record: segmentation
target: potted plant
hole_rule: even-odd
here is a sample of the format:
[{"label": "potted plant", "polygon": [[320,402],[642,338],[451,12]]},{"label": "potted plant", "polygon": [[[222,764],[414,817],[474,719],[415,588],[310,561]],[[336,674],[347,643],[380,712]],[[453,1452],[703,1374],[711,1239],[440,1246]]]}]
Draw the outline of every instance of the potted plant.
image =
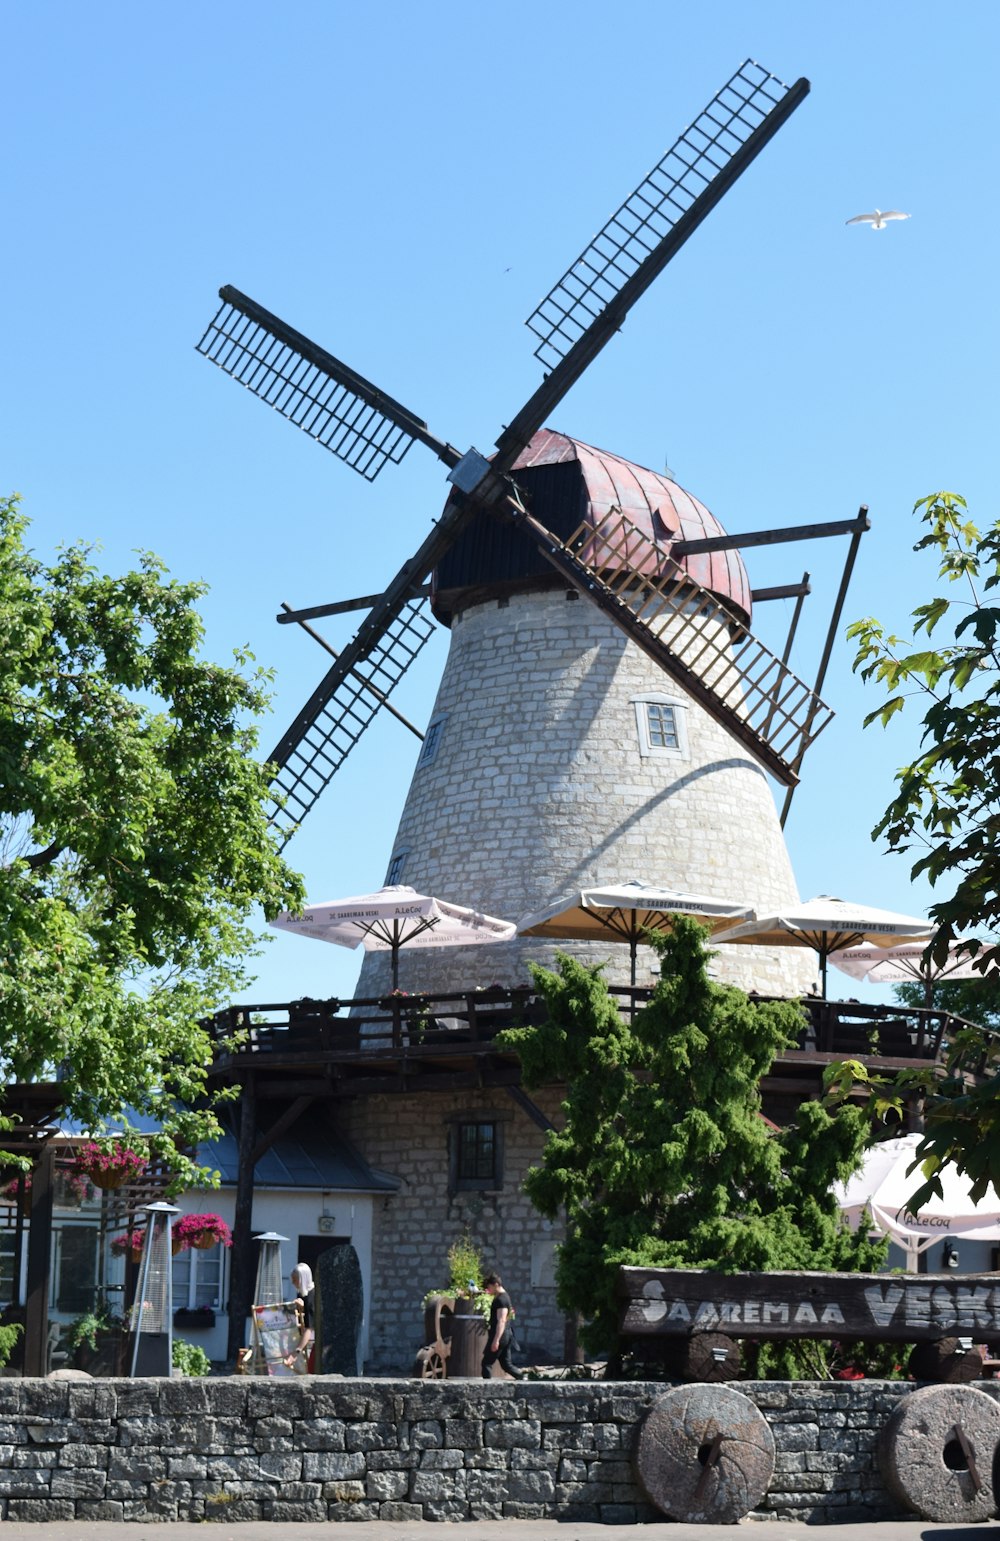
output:
[{"label": "potted plant", "polygon": [[172,1369],[181,1376],[208,1376],[211,1371],[211,1363],[207,1354],[200,1346],[175,1338],[172,1343]]},{"label": "potted plant", "polygon": [[183,1215],[175,1224],[172,1231],[172,1241],[175,1252],[186,1250],[191,1247],[207,1250],[219,1244],[228,1247],[232,1246],[232,1237],[230,1227],[217,1213]]},{"label": "potted plant", "polygon": [[121,1355],[123,1319],[110,1310],[106,1302],[99,1302],[92,1310],[78,1316],[66,1329],[65,1338],[73,1353],[74,1366],[92,1374],[115,1375],[120,1371],[119,1359]]},{"label": "potted plant", "polygon": [[91,1141],[81,1146],[76,1158],[76,1170],[90,1179],[97,1187],[107,1190],[115,1190],[141,1176],[148,1166],[148,1152],[131,1147],[115,1137],[99,1141]]},{"label": "potted plant", "polygon": [[21,1323],[10,1323],[8,1324],[0,1324],[0,1367],[6,1366],[15,1347],[24,1330]]},{"label": "potted plant", "polygon": [[422,1300],[428,1339],[437,1335],[435,1329],[440,1327],[442,1307],[448,1313],[467,1315],[477,1312],[489,1316],[490,1300],[482,1291],[483,1264],[480,1252],[467,1229],[450,1246],[447,1254],[450,1276],[450,1284],[429,1291]]}]

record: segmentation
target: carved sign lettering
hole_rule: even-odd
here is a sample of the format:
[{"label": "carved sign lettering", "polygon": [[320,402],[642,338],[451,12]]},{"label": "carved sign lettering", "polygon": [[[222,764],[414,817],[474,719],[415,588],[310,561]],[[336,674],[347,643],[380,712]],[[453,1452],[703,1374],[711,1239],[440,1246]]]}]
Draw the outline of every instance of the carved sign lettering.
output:
[{"label": "carved sign lettering", "polygon": [[937,1339],[948,1334],[968,1335],[978,1342],[1000,1340],[1000,1274],[976,1275],[959,1280],[952,1275],[885,1275],[800,1272],[725,1275],[701,1270],[620,1269],[618,1292],[623,1301],[621,1328],[625,1335],[687,1336],[693,1332],[719,1330],[733,1337],[774,1338],[794,1337],[871,1339],[908,1342]]}]

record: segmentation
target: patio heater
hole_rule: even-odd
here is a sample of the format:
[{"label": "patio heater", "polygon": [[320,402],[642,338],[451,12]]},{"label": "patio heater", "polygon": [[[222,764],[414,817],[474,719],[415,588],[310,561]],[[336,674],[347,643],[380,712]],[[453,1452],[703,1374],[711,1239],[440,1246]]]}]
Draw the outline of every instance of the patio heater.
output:
[{"label": "patio heater", "polygon": [[173,1217],[181,1212],[178,1207],[158,1200],[144,1207],[148,1217],[139,1269],[139,1280],[131,1314],[132,1350],[130,1376],[172,1376],[172,1254],[171,1231]]},{"label": "patio heater", "polygon": [[286,1374],[282,1362],[290,1347],[290,1335],[294,1336],[294,1312],[289,1319],[289,1308],[284,1299],[281,1257],[281,1246],[288,1238],[275,1232],[265,1232],[255,1238],[259,1245],[258,1261],[251,1313],[251,1374]]},{"label": "patio heater", "polygon": [[288,1238],[277,1233],[267,1232],[259,1235],[255,1238],[259,1244],[258,1262],[253,1299],[254,1305],[273,1306],[282,1303],[284,1296],[280,1247]]}]

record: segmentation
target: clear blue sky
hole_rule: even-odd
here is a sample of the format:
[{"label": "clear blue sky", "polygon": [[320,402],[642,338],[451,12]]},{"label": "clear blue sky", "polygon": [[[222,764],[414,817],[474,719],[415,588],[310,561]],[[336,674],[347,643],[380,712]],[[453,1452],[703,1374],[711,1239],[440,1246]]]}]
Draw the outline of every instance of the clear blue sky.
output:
[{"label": "clear blue sky", "polygon": [[[206,579],[207,651],[221,657],[243,642],[276,671],[274,714],[261,728],[266,752],[325,669],[324,656],[303,633],[273,623],[281,600],[301,606],[378,590],[422,539],[443,498],[442,468],[420,449],[371,487],[202,360],[193,350],[224,282],[234,283],[407,403],[444,439],[485,450],[541,377],[522,321],[618,203],[748,54],[787,82],[808,76],[813,93],[633,312],[626,327],[554,415],[552,426],[660,470],[665,465],[733,531],[870,514],[846,618],[875,613],[898,630],[934,585],[930,561],[912,555],[914,500],[941,487],[962,491],[982,523],[996,517],[997,357],[994,77],[1000,14],[995,4],[846,4],[490,3],[222,3],[152,7],[33,0],[0,14],[5,96],[1,486],[23,493],[40,554],[80,537],[99,542],[108,568],[122,569],[136,546],[157,550],[177,576]],[[912,747],[915,721],[862,732],[868,701],[839,642],[825,692],[839,716],[811,751],[786,831],[799,887],[920,913],[930,896],[868,836]],[[287,851],[317,900],[379,886],[418,746],[384,714]],[[845,545],[830,541],[747,557],[754,586],[814,576],[797,667],[814,674]],[[257,999],[350,992],[361,955],[282,936],[262,959]],[[398,696],[401,710],[426,721],[447,645],[443,632]],[[879,234],[844,220],[877,205],[913,215]],[[781,603],[758,619],[780,648],[789,615]],[[350,619],[323,624],[334,646],[352,632]]]}]

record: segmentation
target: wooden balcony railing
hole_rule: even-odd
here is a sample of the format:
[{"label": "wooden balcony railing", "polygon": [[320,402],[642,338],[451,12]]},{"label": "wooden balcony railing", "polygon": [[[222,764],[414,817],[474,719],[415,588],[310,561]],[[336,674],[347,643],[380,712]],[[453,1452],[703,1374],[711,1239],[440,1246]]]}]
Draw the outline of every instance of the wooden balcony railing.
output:
[{"label": "wooden balcony railing", "polygon": [[[448,993],[392,994],[388,996],[250,1004],[221,1011],[207,1021],[215,1045],[216,1069],[232,1069],[240,1063],[263,1069],[267,1065],[350,1062],[496,1054],[495,1038],[506,1027],[543,1022],[546,1010],[544,997],[532,990],[488,987]],[[886,1006],[808,997],[801,1000],[802,1030],[797,1042],[778,1059],[793,1064],[840,1058],[877,1059],[896,1065],[939,1061],[956,1032],[972,1025],[943,1011],[899,1005]],[[625,1013],[643,1006],[653,992],[648,988],[609,987]]]}]

